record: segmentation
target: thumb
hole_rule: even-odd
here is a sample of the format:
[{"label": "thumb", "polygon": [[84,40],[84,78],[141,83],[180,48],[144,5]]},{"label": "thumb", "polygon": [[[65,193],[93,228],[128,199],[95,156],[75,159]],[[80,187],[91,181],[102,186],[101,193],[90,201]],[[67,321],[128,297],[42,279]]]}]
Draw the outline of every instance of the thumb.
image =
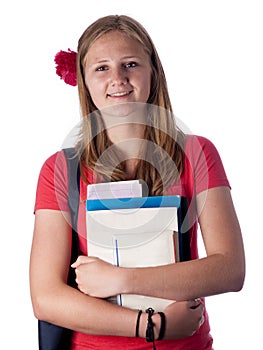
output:
[{"label": "thumb", "polygon": [[72,264],[71,265],[72,268],[76,268],[82,264],[89,262],[87,260],[88,257],[80,255],[74,263]]}]

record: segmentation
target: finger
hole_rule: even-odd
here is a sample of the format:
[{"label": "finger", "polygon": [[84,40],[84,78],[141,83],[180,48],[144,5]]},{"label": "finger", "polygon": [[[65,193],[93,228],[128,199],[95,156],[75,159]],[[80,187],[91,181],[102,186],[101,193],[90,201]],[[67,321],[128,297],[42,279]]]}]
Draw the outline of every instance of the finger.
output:
[{"label": "finger", "polygon": [[203,314],[199,323],[199,326],[200,328],[203,324],[205,320],[205,318]]},{"label": "finger", "polygon": [[190,305],[191,310],[192,309],[195,309],[199,307],[201,303],[201,301],[198,297],[197,299],[189,301]]},{"label": "finger", "polygon": [[71,265],[72,268],[76,268],[82,264],[87,263],[88,263],[90,258],[86,256],[80,255],[74,263],[72,264]]}]

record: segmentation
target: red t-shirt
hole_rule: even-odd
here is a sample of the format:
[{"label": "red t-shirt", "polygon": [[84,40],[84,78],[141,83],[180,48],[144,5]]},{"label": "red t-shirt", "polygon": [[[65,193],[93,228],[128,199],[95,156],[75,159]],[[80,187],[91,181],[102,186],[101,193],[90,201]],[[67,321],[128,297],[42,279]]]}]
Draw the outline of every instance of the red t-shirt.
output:
[{"label": "red t-shirt", "polygon": [[[192,259],[198,258],[197,239],[197,234],[198,220],[194,212],[194,195],[204,191],[210,188],[221,186],[230,186],[220,157],[218,152],[214,145],[208,139],[198,136],[188,135],[186,139],[184,169],[179,181],[169,188],[168,195],[181,195],[186,197],[189,205],[190,221],[191,253]],[[46,160],[40,172],[36,194],[35,211],[39,209],[47,209],[69,211],[68,202],[68,192],[67,169],[64,153],[61,151],[56,153]],[[139,338],[108,336],[97,336],[89,335],[74,331],[73,338],[72,350],[84,350],[91,349],[102,350],[110,348],[117,350],[140,350],[152,349],[152,345],[143,339]],[[184,339],[176,340],[164,340],[156,342],[157,350],[212,350],[212,340],[207,312],[205,310],[205,321],[198,331],[192,336]],[[80,200],[78,222],[78,229],[80,250],[82,254],[87,255],[86,226],[85,222],[86,214],[86,210],[85,201],[87,197],[87,184],[80,178]],[[85,175],[89,183],[93,183],[93,177],[91,172],[86,169]]]}]

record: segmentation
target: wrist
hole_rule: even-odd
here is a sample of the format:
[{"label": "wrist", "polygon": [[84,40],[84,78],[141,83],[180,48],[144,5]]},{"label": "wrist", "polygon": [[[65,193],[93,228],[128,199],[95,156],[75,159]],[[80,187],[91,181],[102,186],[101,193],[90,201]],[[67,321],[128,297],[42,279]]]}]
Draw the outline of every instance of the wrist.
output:
[{"label": "wrist", "polygon": [[136,321],[135,333],[135,337],[139,337],[143,338],[145,337],[147,342],[153,342],[153,344],[155,340],[160,340],[164,339],[165,335],[166,327],[166,317],[164,313],[164,312],[153,313],[155,312],[152,308],[148,308],[143,314],[142,310],[138,310]]},{"label": "wrist", "polygon": [[159,336],[160,332],[161,321],[160,317],[158,313],[154,313],[156,314],[153,314],[152,319],[154,326],[154,339],[157,340]]},{"label": "wrist", "polygon": [[132,282],[131,284],[132,279],[131,274],[132,276],[132,270],[131,268],[123,267],[117,267],[117,277],[119,281],[119,285],[120,289],[119,294],[133,294],[132,287]]},{"label": "wrist", "polygon": [[148,314],[147,316],[146,312],[144,312],[141,314],[140,321],[138,330],[138,334],[140,338],[145,338],[147,326],[148,318]]},{"label": "wrist", "polygon": [[[148,315],[146,312],[142,312],[140,316],[138,330],[138,336],[142,338],[144,338],[146,337],[146,333],[148,322]],[[154,329],[154,339],[158,339],[160,333],[161,319],[159,314],[157,313],[156,313],[152,315],[152,319],[154,326],[153,331]]]},{"label": "wrist", "polygon": [[114,285],[114,295],[125,294],[125,284],[127,279],[126,276],[126,269],[122,267],[116,266],[113,267],[112,281]]}]

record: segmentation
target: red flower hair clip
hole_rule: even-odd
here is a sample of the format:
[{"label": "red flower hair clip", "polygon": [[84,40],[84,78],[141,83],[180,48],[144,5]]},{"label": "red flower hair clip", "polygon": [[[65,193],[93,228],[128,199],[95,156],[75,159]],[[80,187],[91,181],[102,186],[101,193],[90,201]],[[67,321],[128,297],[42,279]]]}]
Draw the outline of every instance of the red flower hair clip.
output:
[{"label": "red flower hair clip", "polygon": [[76,70],[76,61],[77,53],[69,49],[67,50],[69,51],[62,51],[62,50],[55,55],[55,59],[54,60],[57,66],[56,67],[56,74],[61,77],[60,78],[64,80],[65,83],[70,85],[75,86],[77,85]]}]

